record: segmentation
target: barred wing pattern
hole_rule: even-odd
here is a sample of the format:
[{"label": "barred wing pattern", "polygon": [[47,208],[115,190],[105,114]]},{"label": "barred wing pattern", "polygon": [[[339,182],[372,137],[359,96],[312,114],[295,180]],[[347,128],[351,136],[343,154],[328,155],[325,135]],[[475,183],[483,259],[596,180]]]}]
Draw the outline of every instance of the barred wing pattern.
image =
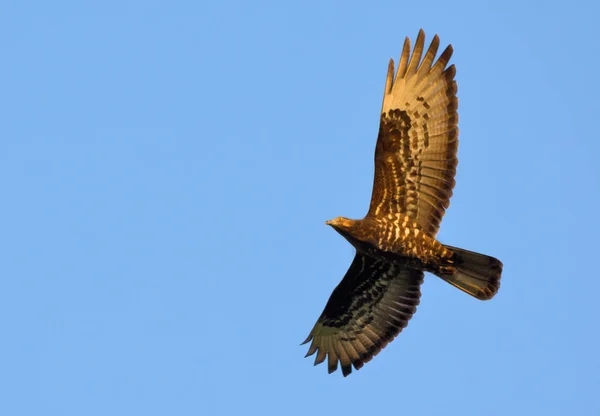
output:
[{"label": "barred wing pattern", "polygon": [[398,335],[407,324],[415,312],[421,296],[420,289],[424,275],[422,271],[407,268],[379,258],[375,258],[357,253],[352,264],[343,279],[333,292],[324,310],[304,344],[312,340],[307,356],[317,353],[315,360],[315,366],[328,358],[328,372],[333,373],[340,362],[344,377],[350,374],[353,366],[358,370]]},{"label": "barred wing pattern", "polygon": [[435,36],[422,61],[425,35],[421,29],[411,56],[410,41],[406,38],[397,71],[394,78],[394,61],[390,61],[385,87],[380,126],[375,155],[375,174],[372,198],[368,215],[377,218],[387,217],[395,220],[406,217],[417,223],[428,235],[435,236],[452,194],[457,163],[458,131],[458,101],[456,96],[457,88],[454,64],[446,68],[453,51],[451,46],[447,47],[437,61],[433,64],[439,45],[439,37]]}]

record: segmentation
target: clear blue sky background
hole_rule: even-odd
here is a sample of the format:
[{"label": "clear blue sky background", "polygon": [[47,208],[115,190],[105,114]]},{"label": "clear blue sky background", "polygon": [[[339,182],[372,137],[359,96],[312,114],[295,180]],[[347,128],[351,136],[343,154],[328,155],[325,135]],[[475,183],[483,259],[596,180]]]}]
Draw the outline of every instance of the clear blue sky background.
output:
[{"label": "clear blue sky background", "polygon": [[[531,415],[600,414],[600,369],[598,244],[600,189],[598,114],[600,13],[593,1],[549,2],[357,2],[33,1],[4,1],[0,7],[0,192],[0,330],[0,415],[211,415],[282,414]],[[345,379],[304,358],[303,341],[353,257],[353,248],[323,222],[338,215],[361,218],[367,210],[371,191],[373,154],[388,58],[399,56],[405,35],[415,38],[420,27],[454,45],[460,103],[460,160],[455,193],[439,234],[440,241],[497,256],[505,263],[501,292],[490,302],[479,302],[432,276],[426,276],[421,306],[407,329],[374,360]]]}]

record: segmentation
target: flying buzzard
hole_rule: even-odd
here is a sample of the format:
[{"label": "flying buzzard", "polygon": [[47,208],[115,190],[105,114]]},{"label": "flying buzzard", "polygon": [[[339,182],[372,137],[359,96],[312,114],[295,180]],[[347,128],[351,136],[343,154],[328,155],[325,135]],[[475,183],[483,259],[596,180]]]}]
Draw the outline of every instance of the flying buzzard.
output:
[{"label": "flying buzzard", "polygon": [[378,138],[376,143],[374,184],[369,211],[363,219],[355,220],[339,217],[327,222],[356,248],[356,255],[341,283],[335,288],[320,317],[305,342],[312,341],[306,357],[316,353],[315,365],[328,359],[328,373],[334,372],[340,363],[344,377],[350,374],[353,366],[358,370],[399,334],[414,314],[420,301],[420,288],[426,271],[432,273],[465,292],[481,300],[491,299],[499,290],[502,264],[495,258],[442,244],[435,239],[442,218],[448,206],[455,180],[458,140],[457,88],[454,65],[447,66],[453,51],[449,45],[434,63],[440,41],[436,34],[422,60],[425,35],[421,29],[411,55],[410,40],[406,37],[396,74],[393,59],[389,64],[385,86]]}]

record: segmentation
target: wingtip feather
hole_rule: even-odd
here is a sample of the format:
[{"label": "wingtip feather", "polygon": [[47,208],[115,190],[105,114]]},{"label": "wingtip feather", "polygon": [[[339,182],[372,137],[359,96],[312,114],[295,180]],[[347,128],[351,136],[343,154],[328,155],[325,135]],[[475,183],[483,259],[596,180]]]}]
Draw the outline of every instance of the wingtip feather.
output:
[{"label": "wingtip feather", "polygon": [[412,55],[409,62],[407,72],[408,75],[414,74],[418,68],[421,59],[425,41],[425,32],[421,28],[416,40]]},{"label": "wingtip feather", "polygon": [[313,340],[313,336],[312,333],[299,345],[301,346],[307,344],[312,338]]},{"label": "wingtip feather", "polygon": [[407,36],[405,39],[400,59],[398,65],[396,76],[396,80],[403,78],[405,76],[408,65],[410,54],[411,47],[410,38]]},{"label": "wingtip feather", "polygon": [[390,60],[388,66],[387,74],[386,78],[385,89],[384,94],[389,94],[391,91],[393,83],[394,75],[394,60],[390,58]]}]

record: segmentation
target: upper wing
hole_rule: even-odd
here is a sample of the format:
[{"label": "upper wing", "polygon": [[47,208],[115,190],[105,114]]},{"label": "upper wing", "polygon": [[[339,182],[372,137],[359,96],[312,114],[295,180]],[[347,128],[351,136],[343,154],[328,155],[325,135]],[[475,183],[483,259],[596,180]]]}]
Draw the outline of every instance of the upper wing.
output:
[{"label": "upper wing", "polygon": [[328,373],[335,371],[340,361],[344,377],[351,373],[352,365],[358,370],[398,335],[412,317],[420,300],[420,286],[423,281],[423,272],[402,267],[396,264],[357,253],[352,264],[341,282],[334,290],[323,312],[305,342],[313,341],[306,356],[316,353],[315,365],[320,364],[328,356]]},{"label": "upper wing", "polygon": [[411,56],[410,51],[410,40],[406,38],[397,72],[394,78],[394,61],[390,61],[384,94],[380,126],[375,155],[375,174],[372,198],[368,216],[396,218],[400,215],[407,216],[431,236],[435,236],[452,194],[457,163],[458,131],[458,101],[456,96],[457,88],[454,64],[446,68],[453,51],[451,46],[447,47],[437,61],[433,64],[439,45],[439,39],[436,35],[421,62],[424,43],[424,33],[421,29]]}]

